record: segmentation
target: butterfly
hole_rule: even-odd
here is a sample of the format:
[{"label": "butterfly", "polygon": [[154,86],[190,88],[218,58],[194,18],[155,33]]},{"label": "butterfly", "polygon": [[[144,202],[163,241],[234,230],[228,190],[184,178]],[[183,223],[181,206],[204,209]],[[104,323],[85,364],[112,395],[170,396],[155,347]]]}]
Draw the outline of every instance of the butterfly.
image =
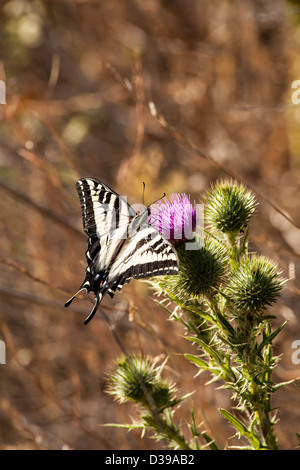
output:
[{"label": "butterfly", "polygon": [[85,325],[93,318],[103,297],[107,294],[112,298],[117,291],[121,291],[124,285],[132,279],[146,278],[154,276],[179,274],[179,263],[177,253],[169,241],[154,227],[148,224],[149,208],[137,213],[127,201],[108,186],[94,178],[87,177],[77,180],[76,186],[80,201],[83,223],[83,229],[88,237],[87,243],[88,247],[85,254],[87,263],[86,276],[78,291],[66,302],[65,307],[69,306],[79,292],[83,290],[95,293],[95,302],[94,307],[84,322]]}]

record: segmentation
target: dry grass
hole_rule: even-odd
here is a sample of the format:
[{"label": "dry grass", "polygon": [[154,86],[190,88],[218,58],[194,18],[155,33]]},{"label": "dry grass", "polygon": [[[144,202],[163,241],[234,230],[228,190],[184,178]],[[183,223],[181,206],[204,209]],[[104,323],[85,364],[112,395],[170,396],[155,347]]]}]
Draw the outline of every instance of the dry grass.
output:
[{"label": "dry grass", "polygon": [[[128,197],[130,202],[141,202],[142,181],[146,181],[146,200],[149,204],[164,193],[188,192],[197,202],[215,179],[234,176],[243,181],[256,193],[260,206],[251,231],[252,249],[275,259],[286,277],[295,272],[274,312],[278,317],[273,326],[288,318],[290,322],[277,341],[276,352],[284,356],[276,370],[276,380],[289,380],[300,375],[300,366],[292,362],[292,341],[300,339],[299,316],[299,256],[300,252],[299,179],[299,109],[290,105],[291,82],[300,78],[300,64],[297,58],[297,8],[280,0],[239,2],[195,0],[108,2],[59,0],[25,2],[3,1],[3,12],[0,19],[1,78],[6,84],[6,105],[0,105],[0,183],[1,205],[0,265],[1,287],[0,338],[6,342],[7,364],[0,366],[0,449],[155,449],[164,446],[138,433],[102,427],[107,422],[127,423],[135,413],[134,408],[116,405],[105,391],[105,376],[120,350],[109,326],[100,314],[85,328],[82,321],[90,310],[90,304],[83,295],[66,311],[63,304],[83,280],[85,243],[75,182],[81,176],[97,177]],[[194,377],[195,370],[181,355],[191,347],[184,338],[184,330],[168,319],[165,311],[156,305],[147,285],[141,281],[133,281],[112,301],[106,297],[102,305],[124,346],[129,350],[140,350],[163,359],[169,356],[166,372],[177,385],[180,396],[196,390],[177,412],[178,423],[188,421],[192,405],[201,429],[207,429],[221,447],[239,442],[216,409],[231,406],[229,394],[206,383],[208,376]],[[294,384],[277,393],[273,406],[279,407],[277,432],[282,449],[294,448],[300,427],[299,395]]]}]

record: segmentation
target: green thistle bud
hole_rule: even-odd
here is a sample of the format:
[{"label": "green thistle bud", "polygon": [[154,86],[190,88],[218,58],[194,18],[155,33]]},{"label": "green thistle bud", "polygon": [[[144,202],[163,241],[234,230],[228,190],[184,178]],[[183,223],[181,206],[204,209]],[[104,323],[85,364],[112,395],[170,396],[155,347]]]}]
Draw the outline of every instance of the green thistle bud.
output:
[{"label": "green thistle bud", "polygon": [[135,356],[126,358],[122,358],[116,361],[112,372],[109,378],[109,385],[108,392],[114,396],[121,403],[128,401],[139,403],[147,408],[155,407],[156,412],[160,412],[166,408],[174,405],[178,403],[177,399],[173,397],[174,387],[166,382],[163,382],[160,378],[162,367],[156,367],[154,360],[149,357]]},{"label": "green thistle bud", "polygon": [[240,310],[247,313],[260,315],[269,305],[274,303],[279,295],[285,281],[281,279],[276,271],[276,266],[270,261],[264,257],[258,257],[254,256],[251,258],[246,258],[240,262],[236,269],[232,273],[226,289],[226,295],[235,305]]},{"label": "green thistle bud", "polygon": [[112,372],[110,376],[109,393],[115,396],[115,398],[121,402],[129,401],[142,402],[145,400],[145,394],[143,386],[151,390],[155,381],[155,371],[152,363],[149,358],[140,358],[134,356],[130,358],[122,358],[116,361]]},{"label": "green thistle bud", "polygon": [[167,290],[178,298],[184,300],[190,297],[195,298],[203,295],[209,297],[214,295],[215,291],[223,280],[227,268],[229,256],[226,247],[213,239],[209,240],[205,239],[197,250],[187,250],[184,244],[178,246],[177,251],[179,259],[180,269],[178,275],[174,276],[166,276],[161,280],[158,281],[159,287],[163,290]]},{"label": "green thistle bud", "polygon": [[210,224],[211,228],[222,232],[235,238],[241,230],[247,226],[251,217],[254,212],[257,205],[253,194],[242,185],[231,181],[222,181],[213,187],[206,197],[207,206],[206,207],[206,219]]},{"label": "green thistle bud", "polygon": [[152,393],[152,397],[155,404],[157,408],[158,412],[160,412],[167,408],[175,406],[175,405],[180,401],[175,398],[175,400],[173,396],[174,390],[174,386],[164,382],[159,381],[155,386]]}]

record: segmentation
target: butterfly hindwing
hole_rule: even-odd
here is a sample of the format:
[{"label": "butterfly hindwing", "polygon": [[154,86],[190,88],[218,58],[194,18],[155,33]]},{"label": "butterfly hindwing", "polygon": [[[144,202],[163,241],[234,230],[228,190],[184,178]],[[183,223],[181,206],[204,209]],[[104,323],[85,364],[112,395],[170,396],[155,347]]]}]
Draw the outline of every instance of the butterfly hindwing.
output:
[{"label": "butterfly hindwing", "polygon": [[104,295],[109,294],[112,298],[117,290],[121,291],[124,285],[133,278],[137,279],[169,274],[178,274],[179,264],[177,254],[172,245],[153,227],[148,225],[148,209],[144,210],[141,214],[137,214],[131,206],[118,194],[103,183],[93,178],[83,178],[77,181],[76,185],[80,200],[84,231],[88,236],[88,247],[86,251],[87,266],[86,271],[86,278],[78,291],[66,304],[68,307],[79,291],[84,289],[95,294],[96,300],[93,310],[84,323],[88,323],[95,313]]},{"label": "butterfly hindwing", "polygon": [[178,274],[178,257],[172,246],[155,228],[149,226],[135,234],[133,243],[129,238],[124,245],[122,250],[114,261],[107,279],[111,282],[119,276],[118,291],[133,278],[137,279],[150,277],[158,275],[174,274]]}]

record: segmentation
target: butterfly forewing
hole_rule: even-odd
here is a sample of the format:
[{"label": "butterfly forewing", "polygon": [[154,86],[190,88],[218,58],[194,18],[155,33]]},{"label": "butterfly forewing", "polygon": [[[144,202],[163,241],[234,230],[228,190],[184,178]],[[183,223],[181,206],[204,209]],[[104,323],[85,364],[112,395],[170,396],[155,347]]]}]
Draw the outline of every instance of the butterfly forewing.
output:
[{"label": "butterfly forewing", "polygon": [[136,212],[123,198],[106,185],[93,178],[83,178],[77,181],[76,185],[81,205],[84,232],[89,236],[97,235],[99,237],[120,227],[121,225],[128,224],[130,219],[136,216]]},{"label": "butterfly forewing", "polygon": [[107,269],[115,253],[127,237],[127,228],[131,219],[136,216],[136,213],[130,205],[119,195],[106,185],[93,178],[83,178],[77,181],[76,185],[80,200],[84,231],[89,237],[88,244],[88,248],[86,252],[86,257],[89,265],[98,254],[97,260],[99,269]]},{"label": "butterfly forewing", "polygon": [[[104,295],[109,294],[112,298],[118,289],[119,290],[134,277],[135,279],[170,274],[178,274],[179,264],[177,254],[172,245],[155,228],[148,225],[148,209],[137,215],[133,208],[118,194],[103,183],[93,178],[83,178],[77,181],[76,185],[80,200],[84,231],[88,236],[88,247],[86,253],[87,264],[86,277],[78,292],[83,289],[94,292],[96,299],[94,308],[85,323],[89,321],[95,313]],[[66,303],[67,307],[75,296],[74,296]]]}]

